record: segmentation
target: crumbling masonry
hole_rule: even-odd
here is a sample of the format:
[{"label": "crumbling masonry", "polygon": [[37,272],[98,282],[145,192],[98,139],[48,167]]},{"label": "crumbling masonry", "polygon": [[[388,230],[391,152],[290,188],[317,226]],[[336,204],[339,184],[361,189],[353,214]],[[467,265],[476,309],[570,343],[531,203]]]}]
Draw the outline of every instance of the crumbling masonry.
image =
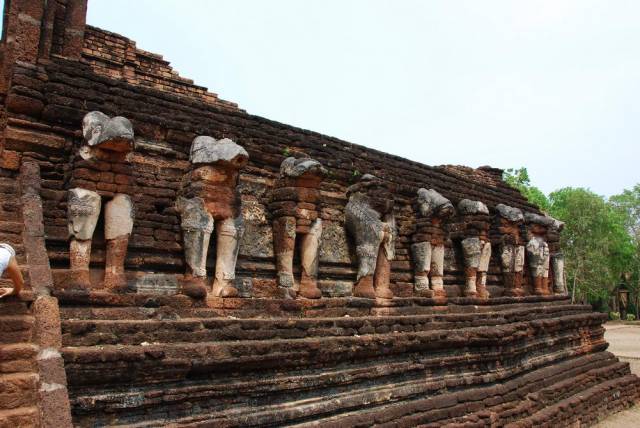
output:
[{"label": "crumbling masonry", "polygon": [[86,0],[5,0],[0,79],[0,240],[14,245],[29,284],[22,297],[0,300],[0,426],[372,426],[586,426],[640,400],[640,380],[609,352],[603,337],[605,316],[584,305],[571,304],[566,289],[559,241],[562,223],[547,216],[501,180],[502,171],[491,167],[429,166],[252,115],[177,74],[161,56],[141,50],[126,37],[86,25]]}]

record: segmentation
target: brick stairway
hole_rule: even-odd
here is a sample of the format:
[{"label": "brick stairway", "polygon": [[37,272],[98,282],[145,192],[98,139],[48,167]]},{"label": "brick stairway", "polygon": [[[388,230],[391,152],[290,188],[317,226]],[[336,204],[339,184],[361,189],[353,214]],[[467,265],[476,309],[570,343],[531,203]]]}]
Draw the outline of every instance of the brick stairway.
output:
[{"label": "brick stairway", "polygon": [[39,379],[37,362],[38,346],[33,341],[35,320],[30,308],[30,302],[12,298],[0,302],[0,427],[31,427],[40,426],[40,416],[38,406],[38,383]]},{"label": "brick stairway", "polygon": [[[361,299],[332,299],[286,302],[264,299],[228,299],[210,302],[210,307],[191,308],[176,299],[131,296],[129,302],[96,295],[86,300],[68,298],[61,310],[64,357],[74,421],[79,426],[292,426],[370,426],[372,421],[381,426],[540,426],[540,420],[560,427],[578,421],[587,425],[640,399],[640,379],[630,374],[628,366],[606,351],[602,325],[604,317],[584,305],[571,305],[566,299],[502,299],[492,306],[478,306],[468,299],[453,299],[449,306],[426,306],[427,299],[397,299],[389,306]],[[256,317],[267,310],[271,318]]]}]

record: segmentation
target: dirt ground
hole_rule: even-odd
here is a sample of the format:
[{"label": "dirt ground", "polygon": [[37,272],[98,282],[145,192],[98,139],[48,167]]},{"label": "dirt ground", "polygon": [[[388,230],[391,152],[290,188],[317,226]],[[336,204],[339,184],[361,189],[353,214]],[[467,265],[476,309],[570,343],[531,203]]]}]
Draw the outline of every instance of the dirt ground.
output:
[{"label": "dirt ground", "polygon": [[[605,325],[606,330],[605,337],[610,345],[608,350],[616,355],[622,361],[630,362],[631,371],[640,376],[640,323],[633,324],[615,323],[612,322]],[[640,427],[640,404],[631,409],[624,411],[612,416],[598,424],[595,428],[627,428]]]},{"label": "dirt ground", "polygon": [[633,373],[640,375],[640,323],[629,324],[612,322],[605,325],[606,330],[605,339],[609,342],[610,346],[608,350],[616,355],[620,360],[629,362]]}]

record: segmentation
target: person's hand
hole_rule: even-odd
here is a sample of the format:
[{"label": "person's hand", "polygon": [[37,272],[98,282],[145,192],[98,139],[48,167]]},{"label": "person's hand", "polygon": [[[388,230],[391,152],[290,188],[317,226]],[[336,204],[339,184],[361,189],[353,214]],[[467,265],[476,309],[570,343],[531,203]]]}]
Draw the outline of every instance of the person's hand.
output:
[{"label": "person's hand", "polygon": [[15,295],[16,293],[15,289],[12,287],[1,287],[0,290],[0,298],[7,297],[5,296]]}]

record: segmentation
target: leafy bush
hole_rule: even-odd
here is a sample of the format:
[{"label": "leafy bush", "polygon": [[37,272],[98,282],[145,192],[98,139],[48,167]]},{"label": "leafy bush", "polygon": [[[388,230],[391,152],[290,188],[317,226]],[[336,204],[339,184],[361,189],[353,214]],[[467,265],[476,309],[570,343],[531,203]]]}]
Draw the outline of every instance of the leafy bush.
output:
[{"label": "leafy bush", "polygon": [[626,319],[628,321],[634,321],[636,318],[634,314],[627,314]]},{"label": "leafy bush", "polygon": [[609,313],[609,318],[612,320],[620,320],[620,314],[621,313],[612,311],[612,312]]}]

